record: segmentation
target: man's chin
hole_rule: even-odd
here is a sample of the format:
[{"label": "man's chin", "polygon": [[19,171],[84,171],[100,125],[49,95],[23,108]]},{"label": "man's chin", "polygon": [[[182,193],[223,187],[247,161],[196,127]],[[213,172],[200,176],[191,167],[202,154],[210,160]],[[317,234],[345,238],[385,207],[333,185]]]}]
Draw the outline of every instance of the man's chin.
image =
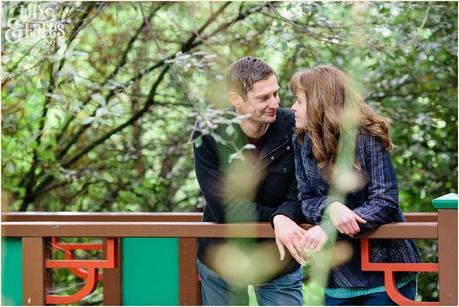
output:
[{"label": "man's chin", "polygon": [[274,116],[266,116],[265,118],[265,122],[268,123],[274,123],[276,120],[276,114],[272,115]]}]

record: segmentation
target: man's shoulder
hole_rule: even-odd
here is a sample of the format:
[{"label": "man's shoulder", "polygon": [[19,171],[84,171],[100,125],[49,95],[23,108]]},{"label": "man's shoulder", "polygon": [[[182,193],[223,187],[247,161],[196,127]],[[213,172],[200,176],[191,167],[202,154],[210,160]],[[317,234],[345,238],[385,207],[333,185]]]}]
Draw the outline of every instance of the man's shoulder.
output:
[{"label": "man's shoulder", "polygon": [[204,133],[199,129],[195,126],[192,132],[192,139],[193,147],[196,149],[201,149],[200,152],[204,148],[215,150],[217,146],[216,141],[212,135],[208,133]]}]

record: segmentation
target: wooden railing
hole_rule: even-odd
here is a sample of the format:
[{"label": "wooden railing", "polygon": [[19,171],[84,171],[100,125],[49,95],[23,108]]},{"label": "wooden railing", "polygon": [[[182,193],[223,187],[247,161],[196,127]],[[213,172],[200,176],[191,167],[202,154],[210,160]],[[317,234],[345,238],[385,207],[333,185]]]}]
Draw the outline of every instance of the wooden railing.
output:
[{"label": "wooden railing", "polygon": [[[272,238],[274,234],[269,223],[237,224],[217,224],[200,222],[201,214],[195,213],[46,213],[29,212],[25,213],[2,213],[2,237],[13,237],[22,238],[22,261],[23,305],[33,305],[56,304],[60,302],[69,303],[69,301],[52,298],[47,293],[47,289],[51,288],[50,268],[67,267],[88,272],[88,268],[98,266],[83,261],[79,267],[73,259],[67,259],[67,263],[51,260],[51,247],[56,247],[59,243],[56,238],[52,243],[51,238],[78,237],[105,238],[105,259],[99,261],[106,264],[108,259],[115,259],[112,267],[103,267],[104,305],[120,305],[124,303],[121,283],[122,269],[121,261],[122,238],[178,238],[179,268],[179,295],[178,304],[183,305],[200,305],[200,290],[196,267],[196,238],[203,237],[247,237]],[[438,264],[439,278],[439,305],[457,305],[457,201],[456,208],[439,208],[438,213],[406,213],[407,222],[387,224],[356,238],[360,239],[381,239],[398,238],[431,239],[438,240]],[[116,250],[112,249],[113,255],[109,254],[107,242],[115,242]],[[97,282],[99,274],[92,272],[93,282]],[[311,225],[302,225],[307,230]]]}]

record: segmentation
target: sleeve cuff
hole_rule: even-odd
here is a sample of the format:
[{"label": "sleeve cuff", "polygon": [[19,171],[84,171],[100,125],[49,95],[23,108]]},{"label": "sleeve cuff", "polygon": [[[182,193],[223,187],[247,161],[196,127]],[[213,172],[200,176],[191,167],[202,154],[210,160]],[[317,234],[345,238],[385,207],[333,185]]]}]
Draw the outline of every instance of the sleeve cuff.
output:
[{"label": "sleeve cuff", "polygon": [[285,213],[280,211],[277,211],[271,215],[270,220],[272,228],[274,229],[274,225],[273,220],[276,215],[283,215],[287,217],[293,221],[296,222],[292,217]]},{"label": "sleeve cuff", "polygon": [[325,233],[326,233],[328,238],[334,238],[336,234],[336,230],[337,231],[333,224],[332,224],[330,220],[326,219],[327,220],[323,220],[320,224],[320,226]]},{"label": "sleeve cuff", "polygon": [[300,208],[300,204],[296,203],[289,203],[285,204],[284,202],[284,204],[277,208],[277,210],[272,214],[270,220],[271,220],[271,224],[274,228],[273,222],[273,218],[277,215],[283,215],[289,218],[297,224],[299,224],[305,221],[303,214]]},{"label": "sleeve cuff", "polygon": [[326,208],[332,203],[336,201],[342,203],[343,201],[341,198],[333,196],[327,196],[318,207],[316,213],[316,218],[319,222],[322,218],[323,219],[322,217],[327,215]]},{"label": "sleeve cuff", "polygon": [[321,220],[324,213],[325,208],[332,202],[331,198],[326,196],[321,199],[321,202],[317,208],[316,211],[315,221],[317,222]]}]

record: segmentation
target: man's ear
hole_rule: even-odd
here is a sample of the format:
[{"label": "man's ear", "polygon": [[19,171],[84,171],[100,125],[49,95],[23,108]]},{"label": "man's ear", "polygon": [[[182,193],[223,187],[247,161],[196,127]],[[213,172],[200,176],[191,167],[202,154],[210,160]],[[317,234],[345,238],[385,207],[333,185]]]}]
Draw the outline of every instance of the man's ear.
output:
[{"label": "man's ear", "polygon": [[228,96],[229,94],[229,99],[231,103],[235,108],[239,108],[241,105],[243,101],[243,98],[237,93],[233,91],[229,91]]}]

